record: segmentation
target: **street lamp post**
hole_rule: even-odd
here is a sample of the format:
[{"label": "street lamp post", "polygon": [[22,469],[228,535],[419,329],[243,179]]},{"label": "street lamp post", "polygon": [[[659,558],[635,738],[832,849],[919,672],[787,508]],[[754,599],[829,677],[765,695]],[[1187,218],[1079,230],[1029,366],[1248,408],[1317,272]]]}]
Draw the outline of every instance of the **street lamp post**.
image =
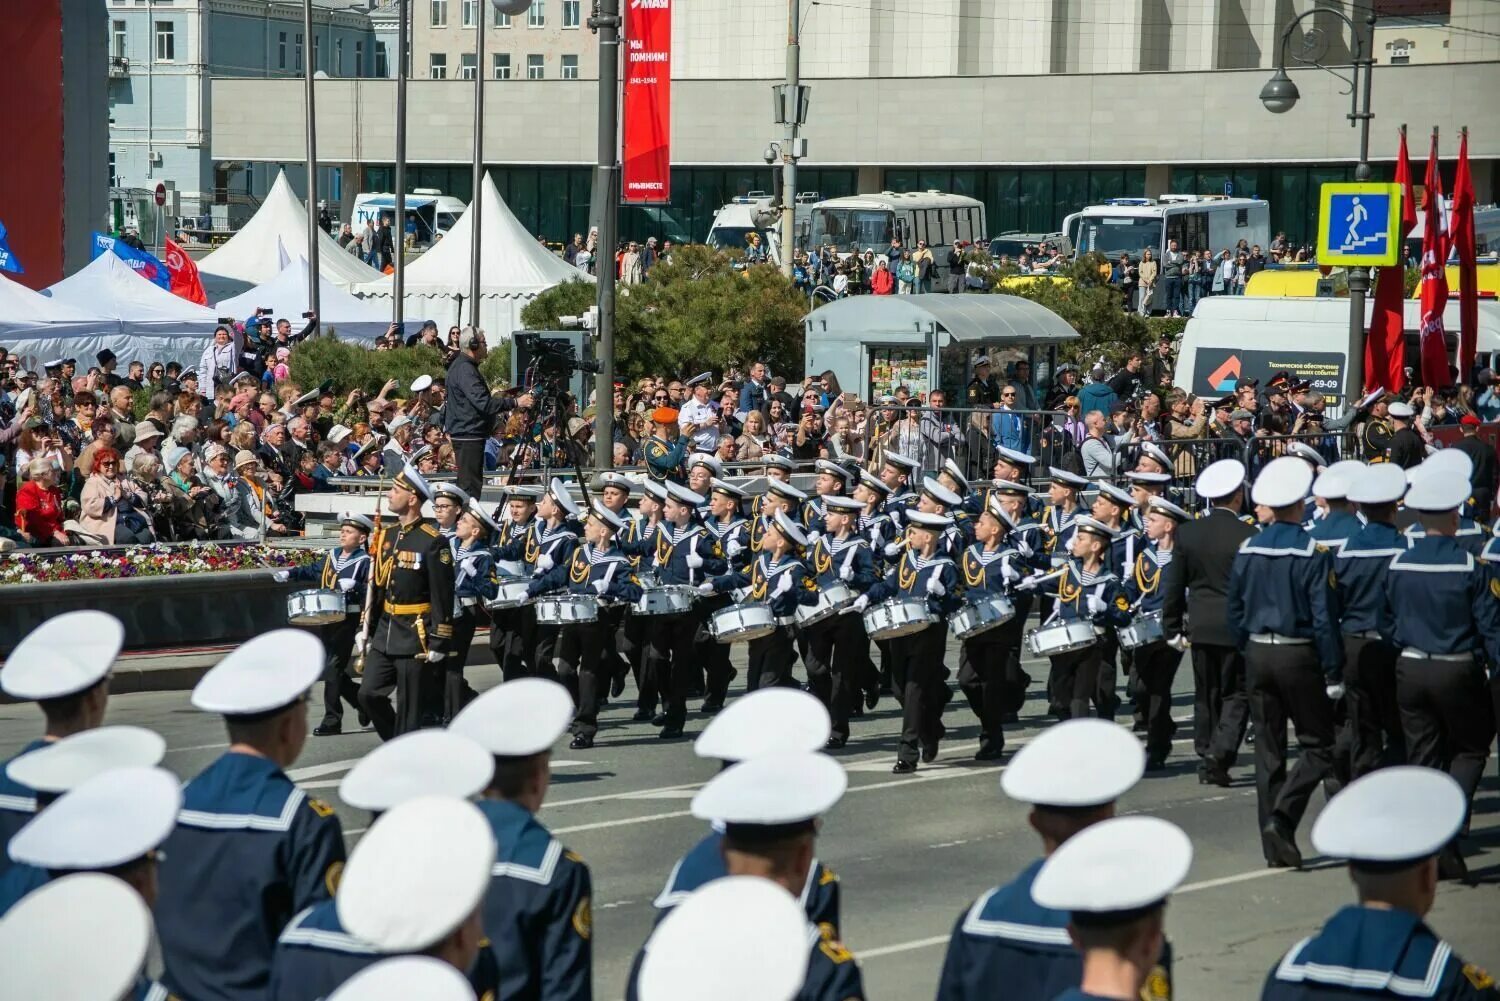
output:
[{"label": "street lamp post", "polygon": [[[1294,29],[1308,17],[1323,15],[1336,17],[1348,26],[1352,40],[1352,79],[1336,73],[1320,61],[1328,49],[1322,29],[1316,28],[1304,34],[1300,52],[1294,55],[1296,62],[1328,71],[1348,83],[1352,109],[1346,116],[1352,126],[1360,128],[1359,157],[1355,172],[1356,182],[1370,179],[1369,144],[1373,66],[1373,30],[1377,20],[1373,11],[1364,19],[1365,33],[1362,38],[1360,27],[1344,13],[1334,8],[1319,7],[1304,12],[1288,24],[1281,38],[1275,72],[1262,89],[1260,98],[1267,111],[1278,114],[1290,111],[1301,95],[1286,71],[1287,47]],[[1345,407],[1352,407],[1364,392],[1365,303],[1370,286],[1369,270],[1362,266],[1347,269],[1350,306],[1345,385]]]},{"label": "street lamp post", "polygon": [[314,322],[321,325],[320,306],[320,289],[318,189],[314,84],[318,48],[313,42],[312,0],[303,0],[304,36],[308,41],[304,65],[307,198],[307,254],[309,310],[314,314]]},{"label": "street lamp post", "polygon": [[595,382],[595,407],[594,464],[597,469],[605,470],[613,467],[613,437],[614,415],[613,397],[614,359],[616,213],[619,195],[618,178],[618,107],[619,91],[618,68],[620,27],[619,0],[597,0],[588,25],[599,35],[597,159],[591,195],[598,232],[595,254],[597,319],[596,323],[598,371]]}]

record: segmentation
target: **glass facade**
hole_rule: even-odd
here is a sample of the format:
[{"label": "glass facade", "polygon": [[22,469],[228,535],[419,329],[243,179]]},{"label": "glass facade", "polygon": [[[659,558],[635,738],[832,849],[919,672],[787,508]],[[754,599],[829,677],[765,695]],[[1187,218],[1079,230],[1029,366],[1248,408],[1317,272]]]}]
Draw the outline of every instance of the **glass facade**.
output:
[{"label": "glass facade", "polygon": [[1059,231],[1065,215],[1109,197],[1139,197],[1145,193],[1145,170],[1141,168],[943,169],[918,169],[894,168],[884,171],[884,190],[899,192],[934,190],[977,198],[986,205],[987,236],[997,236],[1005,232],[1046,233]]}]

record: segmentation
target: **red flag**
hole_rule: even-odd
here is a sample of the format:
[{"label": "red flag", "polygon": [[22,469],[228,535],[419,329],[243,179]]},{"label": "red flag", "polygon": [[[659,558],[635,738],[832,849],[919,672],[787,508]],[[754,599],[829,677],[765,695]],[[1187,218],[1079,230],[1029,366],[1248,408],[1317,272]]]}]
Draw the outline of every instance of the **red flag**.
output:
[{"label": "red flag", "polygon": [[1406,242],[1415,226],[1417,209],[1412,182],[1405,128],[1400,129],[1400,146],[1394,182],[1401,186],[1401,218],[1399,234],[1400,261],[1396,266],[1378,268],[1370,332],[1366,342],[1366,391],[1381,387],[1391,392],[1401,392],[1405,383],[1405,352],[1404,319]]},{"label": "red flag", "polygon": [[1467,129],[1462,132],[1452,204],[1452,217],[1450,225],[1451,245],[1456,249],[1458,264],[1460,334],[1458,356],[1459,379],[1466,381],[1472,370],[1477,349],[1478,299],[1475,221],[1475,195],[1470,172],[1467,143]]},{"label": "red flag", "polygon": [[202,305],[206,304],[206,295],[201,282],[197,266],[181,247],[170,238],[165,238],[165,261],[170,277],[170,292],[190,301]]},{"label": "red flag", "polygon": [[1425,214],[1421,267],[1421,306],[1420,339],[1422,380],[1425,385],[1435,388],[1450,385],[1449,363],[1444,337],[1443,314],[1448,298],[1446,267],[1448,248],[1446,217],[1439,166],[1438,133],[1434,129],[1426,172],[1423,210]]}]

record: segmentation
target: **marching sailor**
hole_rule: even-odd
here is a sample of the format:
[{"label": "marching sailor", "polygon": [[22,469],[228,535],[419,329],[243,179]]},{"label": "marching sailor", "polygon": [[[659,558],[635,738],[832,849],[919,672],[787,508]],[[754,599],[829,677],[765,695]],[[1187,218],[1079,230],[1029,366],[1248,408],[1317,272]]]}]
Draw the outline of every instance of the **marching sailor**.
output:
[{"label": "marching sailor", "polygon": [[[1165,595],[1162,585],[1165,572],[1173,558],[1177,527],[1191,519],[1185,510],[1162,496],[1151,499],[1145,525],[1146,544],[1135,557],[1134,564],[1125,570],[1125,594],[1137,618],[1154,617],[1159,624]],[[1142,685],[1146,728],[1147,771],[1162,770],[1169,754],[1176,725],[1171,716],[1172,687],[1181,659],[1181,650],[1168,644],[1164,635],[1133,650],[1134,669]]]},{"label": "marching sailor", "polygon": [[500,533],[500,527],[474,498],[467,498],[456,522],[450,542],[455,572],[455,590],[453,648],[444,662],[444,678],[442,694],[442,719],[446,725],[477,693],[466,681],[463,674],[484,603],[497,595],[491,541]]},{"label": "marching sailor", "polygon": [[[1020,681],[1011,674],[1019,668],[1018,646],[1021,626],[1011,626],[1020,613],[1014,611],[1007,621],[961,640],[958,682],[980,722],[979,748],[973,758],[979,761],[999,760],[1004,754],[1003,724],[1010,694]],[[1010,586],[1022,579],[1025,563],[1019,553],[1007,543],[1011,522],[997,494],[990,493],[985,510],[974,519],[976,541],[965,550],[958,564],[964,602],[971,607],[995,597],[1009,601]]]},{"label": "marching sailor", "polygon": [[[560,479],[554,478],[536,503],[537,518],[530,523],[527,534],[496,549],[495,558],[501,561],[523,560],[530,577],[539,578],[557,566],[568,562],[578,541],[574,525],[580,509]],[[536,622],[534,607],[530,607],[529,617],[522,621],[528,629],[526,660],[533,675],[555,678],[554,660],[558,633],[557,627],[540,625]]]},{"label": "marching sailor", "polygon": [[[524,553],[526,539],[532,535],[539,492],[533,487],[506,486],[506,518],[495,538],[493,569],[497,579],[529,576],[529,570],[521,557]],[[505,682],[525,676],[530,669],[527,660],[529,645],[528,640],[534,630],[534,609],[529,606],[490,610],[491,628],[489,641]],[[499,557],[499,552],[508,548],[518,555],[508,560]]]},{"label": "marching sailor", "polygon": [[[840,612],[803,629],[808,641],[807,669],[809,690],[830,708],[833,723],[828,746],[836,749],[847,744],[850,714],[860,705],[870,644],[860,616]],[[860,500],[840,495],[824,497],[823,532],[809,553],[809,562],[820,595],[841,584],[857,595],[869,590],[877,578],[868,540],[854,531],[855,520],[864,506]]]},{"label": "marching sailor", "polygon": [[[718,543],[730,567],[741,570],[748,566],[751,558],[748,522],[739,514],[746,495],[741,489],[715,476],[709,483],[708,517],[704,521],[704,528]],[[718,643],[708,630],[707,625],[714,613],[731,604],[733,600],[725,594],[700,598],[704,622],[697,636],[697,658],[704,668],[706,680],[702,711],[709,716],[722,710],[729,686],[738,672],[730,665],[730,645]]]},{"label": "marching sailor", "polygon": [[[652,565],[662,584],[697,587],[714,576],[723,573],[727,566],[722,549],[697,518],[697,511],[706,499],[676,482],[666,483],[667,497],[663,507],[663,518],[650,538],[654,549]],[[677,739],[683,735],[688,690],[699,669],[693,658],[695,640],[704,616],[695,606],[682,613],[661,616],[648,633],[647,667],[663,702],[664,712],[652,721],[661,720],[661,739]]]}]

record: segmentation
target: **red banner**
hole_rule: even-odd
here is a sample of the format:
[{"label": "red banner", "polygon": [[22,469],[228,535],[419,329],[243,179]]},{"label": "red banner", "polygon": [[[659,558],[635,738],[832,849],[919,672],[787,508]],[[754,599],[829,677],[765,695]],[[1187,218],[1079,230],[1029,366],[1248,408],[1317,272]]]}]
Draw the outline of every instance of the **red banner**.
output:
[{"label": "red banner", "polygon": [[1443,314],[1449,295],[1445,266],[1449,248],[1446,214],[1439,167],[1438,134],[1434,129],[1425,180],[1424,203],[1424,230],[1421,267],[1421,320],[1419,341],[1421,350],[1421,373],[1423,384],[1434,389],[1451,385],[1450,369],[1444,336]]},{"label": "red banner", "polygon": [[169,272],[171,292],[189,301],[202,305],[206,304],[206,294],[201,282],[198,269],[195,263],[172,238],[166,238],[164,248],[165,262]]},{"label": "red banner", "polygon": [[1468,381],[1473,369],[1477,347],[1478,309],[1477,261],[1475,211],[1476,198],[1471,175],[1468,154],[1468,136],[1466,128],[1462,134],[1453,194],[1453,215],[1450,228],[1450,246],[1456,249],[1458,264],[1460,316],[1460,335],[1458,355],[1459,382]]},{"label": "red banner", "polygon": [[1381,386],[1389,392],[1400,392],[1405,386],[1405,350],[1404,319],[1406,242],[1416,222],[1416,205],[1409,160],[1405,127],[1400,131],[1400,145],[1394,181],[1402,187],[1402,209],[1399,238],[1402,249],[1401,260],[1396,266],[1379,268],[1369,337],[1366,342],[1365,389],[1370,391]]},{"label": "red banner", "polygon": [[625,16],[626,51],[623,107],[622,202],[632,204],[664,204],[670,201],[670,88],[671,66],[671,0],[627,0]]}]

